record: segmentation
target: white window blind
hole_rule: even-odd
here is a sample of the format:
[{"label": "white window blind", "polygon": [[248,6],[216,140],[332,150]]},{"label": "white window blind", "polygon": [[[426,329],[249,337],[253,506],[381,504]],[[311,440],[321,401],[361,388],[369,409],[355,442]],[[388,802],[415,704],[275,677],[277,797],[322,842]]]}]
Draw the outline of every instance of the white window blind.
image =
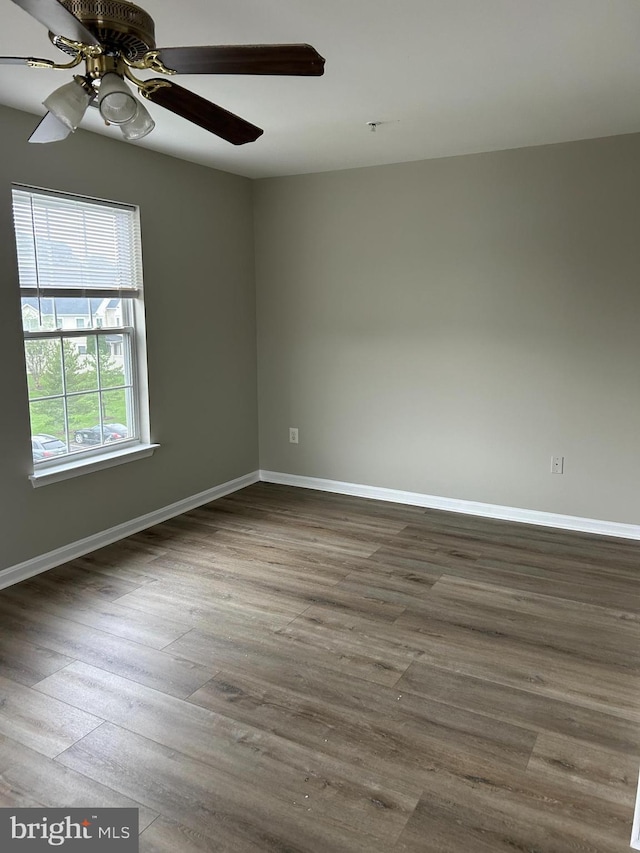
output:
[{"label": "white window blind", "polygon": [[21,293],[25,295],[65,295],[72,291],[73,295],[116,295],[134,297],[142,285],[142,265],[138,211],[135,207],[79,197],[65,197],[31,188],[13,187],[13,207]]}]

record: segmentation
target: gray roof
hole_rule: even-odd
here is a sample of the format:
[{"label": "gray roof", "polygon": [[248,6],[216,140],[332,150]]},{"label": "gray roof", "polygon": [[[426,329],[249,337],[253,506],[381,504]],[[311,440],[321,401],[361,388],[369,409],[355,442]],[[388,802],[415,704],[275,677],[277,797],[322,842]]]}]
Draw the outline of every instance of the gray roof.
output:
[{"label": "gray roof", "polygon": [[[39,298],[41,309],[44,314],[50,315],[54,315],[53,304],[55,300],[56,316],[82,316],[89,317],[91,313],[95,314],[104,300],[101,298],[66,298]],[[22,297],[22,305],[29,305],[38,311],[38,297]],[[112,308],[118,307],[119,299],[111,299],[107,307]],[[89,302],[92,307],[89,309]]]}]

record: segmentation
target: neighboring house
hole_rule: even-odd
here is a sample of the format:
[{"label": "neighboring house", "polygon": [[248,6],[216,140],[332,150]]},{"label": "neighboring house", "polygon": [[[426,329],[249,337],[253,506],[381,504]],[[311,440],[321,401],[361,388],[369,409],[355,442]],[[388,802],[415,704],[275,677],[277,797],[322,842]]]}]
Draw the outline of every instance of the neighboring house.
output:
[{"label": "neighboring house", "polygon": [[[40,303],[44,314],[40,319],[38,313],[38,300],[34,297],[22,297],[23,327],[33,332],[41,328],[46,329],[77,330],[85,328],[106,328],[120,326],[122,321],[121,310],[121,300],[117,298],[42,299]],[[110,352],[110,356],[119,368],[123,365],[122,335],[114,334],[106,337]],[[87,338],[78,337],[72,339],[80,355],[87,354]]]}]

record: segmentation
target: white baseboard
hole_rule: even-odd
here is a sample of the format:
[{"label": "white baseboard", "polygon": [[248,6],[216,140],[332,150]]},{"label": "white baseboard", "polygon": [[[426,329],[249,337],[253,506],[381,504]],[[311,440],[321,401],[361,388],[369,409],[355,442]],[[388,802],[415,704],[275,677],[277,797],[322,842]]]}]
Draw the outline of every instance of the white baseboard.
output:
[{"label": "white baseboard", "polygon": [[630,846],[636,850],[640,850],[640,779],[639,777],[636,799]]},{"label": "white baseboard", "polygon": [[259,472],[261,481],[341,494],[352,495],[377,500],[404,504],[523,523],[621,538],[640,540],[640,525],[635,525],[545,512],[429,495],[418,493],[284,473],[262,470]]},{"label": "white baseboard", "polygon": [[260,481],[362,497],[372,499],[556,528],[636,540],[640,540],[640,526],[496,505],[422,494],[418,493],[284,473],[261,470],[255,471],[121,524],[6,569],[0,572],[0,590],[91,552]]},{"label": "white baseboard", "polygon": [[229,494],[259,481],[259,472],[255,471],[250,473],[126,522],[24,562],[0,571],[0,589],[7,587],[115,542],[181,514]]}]

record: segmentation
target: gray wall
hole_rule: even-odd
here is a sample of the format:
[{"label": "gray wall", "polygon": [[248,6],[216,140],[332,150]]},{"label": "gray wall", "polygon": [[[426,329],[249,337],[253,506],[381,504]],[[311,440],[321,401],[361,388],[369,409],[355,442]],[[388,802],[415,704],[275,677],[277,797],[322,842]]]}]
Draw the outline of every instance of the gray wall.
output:
[{"label": "gray wall", "polygon": [[[640,523],[640,250],[640,135],[340,172],[259,181],[254,186],[257,267],[260,458],[261,468],[449,497],[632,523]],[[564,476],[550,474],[551,454],[566,456]],[[288,426],[300,428],[300,446],[288,444]]]},{"label": "gray wall", "polygon": [[[0,568],[8,567],[164,506],[258,468],[256,381],[256,345],[252,202],[250,181],[80,131],[63,143],[42,146],[25,143],[37,118],[1,107],[2,153],[0,162],[0,446]],[[138,204],[141,210],[148,344],[152,439],[162,445],[153,457],[34,490],[27,478],[31,466],[26,384],[23,371],[18,286],[12,225],[10,183],[17,182]]]},{"label": "gray wall", "polygon": [[[632,136],[376,168],[253,182],[79,131],[62,145],[27,146],[35,117],[0,107],[3,142],[0,170],[0,568],[14,565],[257,469],[255,281],[258,289],[260,466],[264,469],[639,524],[640,340],[637,330],[640,307],[638,228],[640,221],[640,137]],[[153,457],[38,489],[31,487],[28,415],[9,189],[13,181],[135,203],[141,206],[147,314],[152,438],[163,445]],[[548,473],[551,454],[566,456],[565,475]],[[300,446],[289,445],[287,427],[300,427]]]}]

